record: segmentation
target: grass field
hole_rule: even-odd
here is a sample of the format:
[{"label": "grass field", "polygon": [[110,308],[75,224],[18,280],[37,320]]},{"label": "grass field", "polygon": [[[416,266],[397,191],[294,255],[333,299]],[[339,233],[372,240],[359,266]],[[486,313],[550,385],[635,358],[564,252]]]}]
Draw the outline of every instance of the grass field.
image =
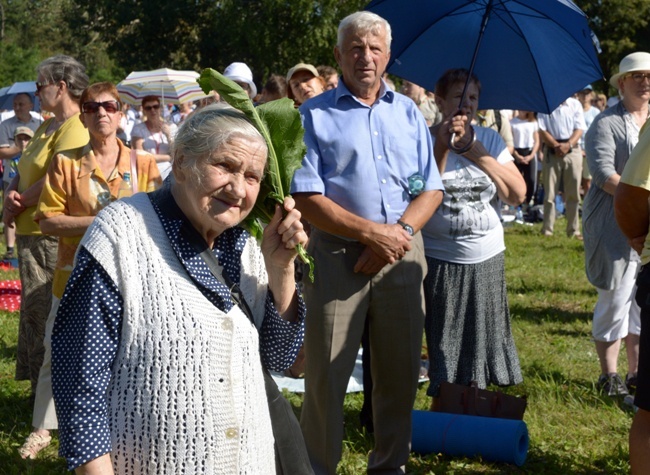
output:
[{"label": "grass field", "polygon": [[[522,467],[484,462],[478,459],[459,459],[437,454],[426,456],[411,455],[407,470],[414,474],[585,474],[628,474],[627,435],[633,414],[616,400],[599,395],[594,386],[599,373],[599,366],[590,332],[590,317],[597,295],[584,276],[584,254],[581,242],[569,239],[559,233],[553,238],[542,238],[539,226],[513,225],[506,229],[506,261],[508,286],[514,333],[524,374],[524,383],[506,391],[513,394],[528,396],[528,408],[524,419],[529,428],[530,444],[527,461]],[[56,457],[56,442],[34,461],[21,461],[16,451],[30,430],[31,412],[28,383],[13,381],[18,315],[14,313],[0,313],[0,474],[65,474],[65,463]],[[372,439],[359,429],[358,416],[362,401],[360,394],[351,394],[346,400],[346,437],[340,473],[352,475],[365,472],[367,455],[372,446]],[[415,409],[427,409],[429,402],[421,385]],[[301,395],[287,395],[298,412],[301,404]],[[622,352],[619,371],[625,373],[625,356]],[[557,228],[561,229],[565,223],[559,220]],[[15,278],[15,274],[8,274],[5,278]]]}]

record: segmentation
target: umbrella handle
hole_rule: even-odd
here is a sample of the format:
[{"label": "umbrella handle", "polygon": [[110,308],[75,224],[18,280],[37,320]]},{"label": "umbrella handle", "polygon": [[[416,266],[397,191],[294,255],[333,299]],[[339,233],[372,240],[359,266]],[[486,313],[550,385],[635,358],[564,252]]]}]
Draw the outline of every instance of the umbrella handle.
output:
[{"label": "umbrella handle", "polygon": [[448,142],[448,146],[450,150],[459,155],[465,153],[471,149],[476,141],[476,134],[474,128],[470,126],[470,130],[471,136],[469,142],[465,145],[461,147],[456,147],[454,141],[456,136],[455,132],[451,134]]}]

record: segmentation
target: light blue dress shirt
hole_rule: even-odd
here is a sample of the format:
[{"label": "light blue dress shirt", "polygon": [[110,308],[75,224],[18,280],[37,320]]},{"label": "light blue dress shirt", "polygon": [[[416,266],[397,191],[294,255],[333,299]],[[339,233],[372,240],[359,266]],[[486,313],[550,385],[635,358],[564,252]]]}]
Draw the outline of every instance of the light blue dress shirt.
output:
[{"label": "light blue dress shirt", "polygon": [[307,152],[303,162],[303,167],[297,170],[293,178],[292,193],[306,192],[322,194],[353,214],[378,223],[393,224],[399,220],[413,197],[409,193],[408,178],[415,174],[421,175],[426,183],[424,191],[444,189],[433,154],[433,144],[424,118],[412,99],[390,90],[383,82],[379,99],[370,107],[353,96],[342,80],[336,89],[326,92],[307,101],[300,109],[303,119]]}]

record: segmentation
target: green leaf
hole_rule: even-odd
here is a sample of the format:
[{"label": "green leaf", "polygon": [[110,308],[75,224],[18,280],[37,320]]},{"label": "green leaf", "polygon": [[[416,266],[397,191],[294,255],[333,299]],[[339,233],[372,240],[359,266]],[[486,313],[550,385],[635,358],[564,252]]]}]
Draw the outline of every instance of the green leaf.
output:
[{"label": "green leaf", "polygon": [[259,106],[257,110],[269,132],[274,150],[282,165],[278,169],[280,182],[283,190],[290,190],[293,176],[296,170],[300,168],[307,149],[304,143],[304,130],[302,126],[301,117],[292,100],[287,98],[283,98]]},{"label": "green leaf", "polygon": [[[263,224],[268,224],[274,215],[276,204],[282,204],[289,192],[293,176],[296,170],[300,168],[306,151],[303,139],[304,133],[300,115],[292,100],[286,98],[271,102],[255,108],[246,91],[237,84],[213,69],[209,68],[203,71],[197,80],[204,92],[217,91],[228,104],[244,113],[262,134],[268,146],[268,167],[255,206],[243,224],[256,239],[261,239]],[[297,250],[299,257],[310,266],[309,276],[313,282],[313,260],[300,244]]]}]

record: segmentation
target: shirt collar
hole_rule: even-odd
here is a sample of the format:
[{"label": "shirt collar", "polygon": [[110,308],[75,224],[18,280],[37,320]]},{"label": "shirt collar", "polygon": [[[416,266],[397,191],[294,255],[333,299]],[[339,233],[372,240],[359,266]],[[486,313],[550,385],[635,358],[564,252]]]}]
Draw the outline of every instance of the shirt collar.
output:
[{"label": "shirt collar", "polygon": [[[90,143],[82,148],[78,177],[81,178],[94,172],[99,167],[94,154]],[[123,144],[119,138],[116,138],[119,147],[118,158],[116,168],[121,177],[126,172],[130,172],[131,168],[130,157],[130,150]],[[108,183],[111,179],[113,174],[110,175],[112,176],[104,177]]]},{"label": "shirt collar", "polygon": [[[342,76],[338,83],[337,87],[335,91],[335,103],[338,103],[341,98],[345,96],[349,96],[359,103],[363,104],[346,86]],[[382,78],[381,83],[379,96],[378,101],[385,101],[389,103],[393,102],[395,93],[386,83]]]}]

